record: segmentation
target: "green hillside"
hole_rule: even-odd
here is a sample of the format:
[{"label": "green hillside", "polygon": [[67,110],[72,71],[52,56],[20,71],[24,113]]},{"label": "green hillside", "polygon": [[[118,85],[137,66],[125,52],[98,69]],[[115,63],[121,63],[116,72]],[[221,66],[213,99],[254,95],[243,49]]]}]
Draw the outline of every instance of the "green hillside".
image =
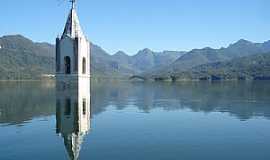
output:
[{"label": "green hillside", "polygon": [[162,75],[153,76],[152,78],[156,80],[172,80],[176,81],[191,80],[270,80],[270,53],[266,53],[262,54],[257,54],[248,56],[225,61],[221,62],[210,63],[197,66],[185,71],[170,73]]},{"label": "green hillside", "polygon": [[[127,79],[135,75],[141,76],[147,79],[158,80],[209,80],[256,79],[260,80],[269,79],[269,61],[270,45],[270,41],[262,43],[254,43],[244,40],[239,41],[230,45],[226,48],[214,49],[208,47],[201,49],[194,49],[188,52],[176,51],[171,51],[155,52],[149,49],[140,50],[137,54],[130,56],[122,51],[117,52],[113,55],[108,54],[105,50],[94,44],[91,45],[91,71],[92,77],[111,78],[123,78]],[[36,43],[20,35],[12,35],[0,37],[0,80],[16,80],[39,79],[45,74],[54,74],[55,68],[55,46],[48,43]]]}]

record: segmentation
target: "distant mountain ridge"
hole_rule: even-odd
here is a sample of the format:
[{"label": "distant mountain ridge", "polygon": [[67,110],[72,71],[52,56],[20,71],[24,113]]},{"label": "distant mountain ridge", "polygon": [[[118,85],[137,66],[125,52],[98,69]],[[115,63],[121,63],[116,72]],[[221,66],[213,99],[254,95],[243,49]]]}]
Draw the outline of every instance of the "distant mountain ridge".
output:
[{"label": "distant mountain ridge", "polygon": [[[229,61],[219,62],[207,64],[202,65],[194,67],[191,71],[196,74],[201,74],[199,78],[213,78],[217,80],[222,79],[233,79],[244,80],[248,79],[265,80],[270,80],[270,52],[262,54],[254,54],[247,56],[233,59]],[[208,76],[211,75],[211,77]]]},{"label": "distant mountain ridge", "polygon": [[54,57],[54,45],[48,43],[42,42],[44,43],[36,43],[26,38],[21,35],[9,35],[11,36],[6,36],[0,37],[0,44],[2,48],[2,49],[13,50],[18,50],[28,52],[28,51],[33,53],[37,55],[37,56]]},{"label": "distant mountain ridge", "polygon": [[152,72],[148,72],[141,74],[142,76],[155,79],[155,78],[159,78],[161,79],[165,77],[179,75],[180,73],[189,71],[195,67],[200,66],[205,64],[209,64],[228,61],[238,58],[259,54],[270,52],[270,41],[267,41],[263,43],[253,43],[249,41],[242,39],[233,44],[230,44],[227,48],[213,49],[209,47],[208,47],[201,49],[194,49],[188,52],[184,55],[179,58],[171,64],[169,66],[156,70]]},{"label": "distant mountain ridge", "polygon": [[[55,50],[54,45],[47,43],[38,43],[34,42],[27,38],[21,35],[9,35],[7,36],[0,37],[0,79],[36,79],[40,78],[44,74],[54,74],[55,61],[54,60],[55,54]],[[160,66],[171,63],[184,54],[184,52],[165,51],[160,53],[151,51],[152,50],[147,49],[140,51],[137,55],[131,56],[128,55],[122,51],[120,51],[113,55],[109,54],[100,47],[92,43],[91,48],[91,72],[93,76],[114,78],[125,77],[125,78],[135,74],[138,74],[154,68]],[[168,55],[168,52],[173,53]]]},{"label": "distant mountain ridge", "polygon": [[213,81],[220,80],[270,80],[270,52],[266,53],[260,54],[253,54],[248,56],[236,58],[227,61],[211,63],[196,66],[191,69],[184,71],[176,73],[172,73],[165,75],[160,75],[154,78],[157,80],[172,80],[176,81],[189,80],[215,80]]},{"label": "distant mountain ridge", "polygon": [[[219,79],[233,75],[237,75],[241,79],[240,72],[246,72],[242,75],[249,77],[267,77],[269,72],[268,64],[269,56],[265,56],[270,52],[270,40],[263,43],[255,43],[242,39],[235,43],[231,44],[227,48],[213,49],[209,47],[201,49],[194,49],[188,52],[182,51],[171,51],[155,52],[146,48],[139,51],[136,55],[130,56],[123,51],[119,51],[113,55],[108,54],[107,52],[100,47],[94,44],[91,45],[91,72],[93,77],[122,78],[128,79],[130,77],[134,75],[138,75],[147,79],[175,79],[194,79],[207,79],[212,76],[220,76]],[[0,79],[37,79],[41,78],[43,74],[54,74],[55,66],[55,49],[54,45],[47,43],[36,43],[20,35],[12,35],[0,37]],[[244,65],[237,65],[237,63],[241,63],[242,61],[247,63],[250,66]],[[251,70],[253,66],[260,71],[256,72]],[[256,61],[256,65],[251,64]],[[232,74],[236,72],[239,74]]]},{"label": "distant mountain ridge", "polygon": [[203,64],[218,62],[229,60],[235,58],[248,56],[250,55],[263,53],[270,52],[270,41],[269,41],[262,43],[253,43],[249,41],[241,39],[235,43],[230,45],[226,48],[217,49],[207,48],[199,49],[195,49],[189,52],[182,57],[181,57],[173,63],[173,67],[174,71],[189,69],[195,66],[197,66]]},{"label": "distant mountain ridge", "polygon": [[4,80],[17,79],[36,79],[40,78],[42,74],[53,74],[54,68],[54,46],[46,43],[35,43],[28,39],[20,35],[13,35],[11,36],[4,36],[0,38],[0,47],[1,45],[0,54],[0,79]]},{"label": "distant mountain ridge", "polygon": [[140,74],[147,71],[160,67],[164,67],[168,64],[172,63],[178,58],[185,54],[185,52],[169,51],[158,52],[154,52],[149,49],[144,49],[140,51],[135,55],[131,56],[122,51],[119,51],[113,55],[109,54],[100,47],[92,43],[91,48],[91,52],[92,56],[91,63],[91,70],[93,74],[98,76],[115,77],[127,77],[131,76],[135,74]]}]

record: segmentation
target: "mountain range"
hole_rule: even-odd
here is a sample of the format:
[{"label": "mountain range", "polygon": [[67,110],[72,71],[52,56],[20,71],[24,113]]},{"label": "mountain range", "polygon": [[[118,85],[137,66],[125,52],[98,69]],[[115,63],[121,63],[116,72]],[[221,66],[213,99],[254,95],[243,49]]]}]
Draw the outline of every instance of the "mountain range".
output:
[{"label": "mountain range", "polygon": [[[163,80],[177,80],[196,79],[198,80],[215,78],[216,79],[261,79],[266,79],[270,76],[269,72],[270,52],[270,40],[263,43],[255,43],[242,39],[225,48],[215,49],[210,48],[194,49],[188,52],[184,51],[171,51],[155,52],[147,48],[139,51],[136,55],[130,56],[124,52],[120,51],[112,55],[108,54],[107,52],[97,45],[91,43],[91,72],[93,77],[126,78],[126,79],[135,75],[144,79]],[[47,43],[36,43],[21,35],[0,36],[0,79],[40,79],[45,74],[54,74],[55,60],[55,49],[54,45]]]},{"label": "mountain range", "polygon": [[112,55],[109,54],[100,47],[92,43],[91,48],[91,57],[92,55],[91,64],[91,71],[94,76],[118,77],[129,77],[133,75],[140,74],[151,70],[155,70],[156,68],[160,68],[165,67],[168,63],[169,65],[187,52],[176,51],[172,51],[154,52],[147,48],[139,51],[136,55],[130,56],[122,51],[120,51]]},{"label": "mountain range", "polygon": [[174,62],[161,70],[155,71],[160,74],[160,72],[175,73],[177,73],[189,70],[196,66],[218,62],[229,61],[235,58],[244,57],[256,54],[267,53],[265,52],[270,52],[270,41],[267,41],[263,43],[253,43],[249,41],[242,39],[235,43],[231,44],[226,48],[215,49],[208,47],[201,49],[194,49],[188,52],[184,55],[179,58]]}]

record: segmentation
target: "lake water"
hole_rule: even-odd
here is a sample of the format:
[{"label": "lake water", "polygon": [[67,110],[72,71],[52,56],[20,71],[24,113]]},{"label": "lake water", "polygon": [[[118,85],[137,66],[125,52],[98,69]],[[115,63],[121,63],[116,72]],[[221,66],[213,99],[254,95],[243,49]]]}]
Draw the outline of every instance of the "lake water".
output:
[{"label": "lake water", "polygon": [[82,160],[90,159],[95,160],[192,160],[204,159],[223,160],[270,160],[270,82],[266,81],[257,82],[220,82],[166,83],[97,82],[93,82],[91,86],[91,105],[87,103],[87,98],[82,100],[82,108],[79,106],[81,100],[73,94],[69,95],[63,92],[56,91],[54,84],[50,82],[0,82],[0,160],[15,160],[19,159],[28,160],[69,159],[74,159],[78,157]]}]

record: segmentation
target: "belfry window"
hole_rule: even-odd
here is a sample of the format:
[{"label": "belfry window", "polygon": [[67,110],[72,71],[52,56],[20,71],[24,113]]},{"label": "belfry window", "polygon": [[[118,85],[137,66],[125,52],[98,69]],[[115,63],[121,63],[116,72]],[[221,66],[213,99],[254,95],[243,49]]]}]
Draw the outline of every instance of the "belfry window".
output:
[{"label": "belfry window", "polygon": [[68,116],[71,114],[71,99],[66,99],[65,104],[65,113],[64,114]]},{"label": "belfry window", "polygon": [[82,61],[82,74],[86,74],[86,58],[84,57]]},{"label": "belfry window", "polygon": [[65,74],[71,74],[71,60],[69,56],[67,56],[64,58],[65,68]]},{"label": "belfry window", "polygon": [[86,99],[83,99],[83,108],[82,106],[83,111],[83,115],[86,115]]}]

